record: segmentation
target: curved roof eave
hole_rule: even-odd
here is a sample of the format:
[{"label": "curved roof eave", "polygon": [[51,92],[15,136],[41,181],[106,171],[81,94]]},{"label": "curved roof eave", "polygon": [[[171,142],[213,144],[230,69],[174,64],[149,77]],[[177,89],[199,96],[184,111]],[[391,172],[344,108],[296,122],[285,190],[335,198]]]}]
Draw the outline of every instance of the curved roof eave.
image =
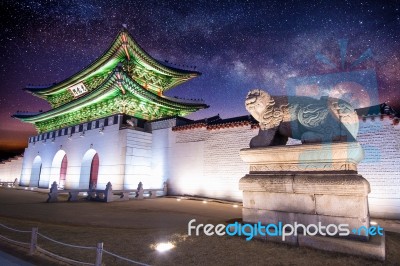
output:
[{"label": "curved roof eave", "polygon": [[136,56],[147,65],[163,74],[178,77],[186,76],[186,80],[199,76],[200,72],[184,70],[171,67],[165,65],[155,59],[148,54],[133,38],[127,31],[126,29],[122,29],[118,34],[106,51],[101,56],[95,60],[85,68],[60,82],[54,84],[47,87],[39,86],[30,86],[25,88],[25,90],[41,98],[45,98],[44,95],[53,93],[67,86],[71,86],[78,82],[95,69],[96,70],[100,68],[111,59],[116,56],[116,53],[124,51],[122,37],[125,33],[127,37],[127,43],[131,44],[130,50],[135,51],[134,56]]},{"label": "curved roof eave", "polygon": [[[92,91],[68,103],[58,107],[45,112],[30,116],[28,115],[17,115],[12,116],[26,122],[37,122],[48,119],[53,116],[58,116],[70,111],[74,109],[79,109],[91,104],[96,101],[101,100],[98,98],[105,98],[110,96],[114,92],[119,90],[118,86],[115,86],[115,81],[117,78],[114,70],[105,81]],[[174,100],[161,97],[145,89],[133,80],[123,71],[120,72],[124,77],[123,81],[132,83],[138,89],[143,96],[137,95],[137,97],[142,97],[153,100],[154,103],[161,106],[166,105],[173,109],[204,109],[209,107],[207,104],[183,103],[180,101],[174,101]]]}]

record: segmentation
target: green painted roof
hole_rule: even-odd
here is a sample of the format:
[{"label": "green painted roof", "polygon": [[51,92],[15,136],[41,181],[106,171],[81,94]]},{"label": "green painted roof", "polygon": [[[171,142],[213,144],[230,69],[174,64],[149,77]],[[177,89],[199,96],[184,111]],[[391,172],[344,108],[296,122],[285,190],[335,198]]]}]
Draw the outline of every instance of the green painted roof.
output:
[{"label": "green painted roof", "polygon": [[[110,46],[101,56],[85,68],[68,78],[58,83],[48,86],[28,86],[24,89],[37,96],[46,100],[54,107],[58,105],[53,103],[52,98],[65,92],[71,87],[81,82],[90,84],[90,79],[97,77],[105,77],[121,62],[133,79],[143,86],[148,86],[154,93],[166,91],[188,80],[201,75],[201,73],[194,71],[189,71],[170,67],[163,64],[153,58],[145,51],[141,47],[125,29],[119,32],[119,33]],[[69,101],[73,99],[65,99]]]},{"label": "green painted roof", "polygon": [[151,120],[173,115],[183,116],[200,109],[209,108],[206,104],[199,102],[181,100],[157,95],[144,88],[134,80],[122,69],[117,67],[97,88],[81,97],[75,99],[68,103],[48,111],[32,114],[21,113],[13,116],[23,121],[35,124],[40,132],[48,131],[84,122],[119,113],[123,113],[142,118]]},{"label": "green painted roof", "polygon": [[84,69],[61,82],[49,86],[33,87],[25,88],[33,94],[48,101],[53,108],[49,111],[37,113],[18,113],[12,116],[26,122],[35,124],[39,132],[45,132],[116,114],[125,114],[149,120],[172,116],[184,116],[199,109],[208,108],[203,102],[178,99],[164,96],[163,92],[186,81],[199,75],[199,72],[189,71],[169,67],[155,60],[141,48],[124,28],[117,36],[109,48],[96,60]]}]

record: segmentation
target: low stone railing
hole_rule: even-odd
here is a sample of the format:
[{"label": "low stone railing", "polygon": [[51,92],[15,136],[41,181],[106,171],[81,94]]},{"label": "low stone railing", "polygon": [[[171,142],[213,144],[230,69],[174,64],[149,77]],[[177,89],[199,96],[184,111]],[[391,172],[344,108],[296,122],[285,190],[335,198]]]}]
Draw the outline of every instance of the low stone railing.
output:
[{"label": "low stone railing", "polygon": [[0,186],[5,187],[18,187],[19,185],[17,177],[13,182],[8,182],[0,181]]},{"label": "low stone railing", "polygon": [[48,198],[46,202],[54,202],[58,201],[58,194],[68,194],[68,201],[77,201],[79,193],[87,193],[87,199],[95,201],[108,202],[116,201],[113,196],[117,195],[121,196],[117,199],[120,201],[125,200],[129,200],[129,195],[132,193],[136,193],[135,196],[136,199],[144,199],[144,195],[146,192],[149,194],[149,198],[157,198],[157,192],[161,192],[161,195],[164,196],[167,194],[167,186],[165,182],[162,189],[144,189],[142,182],[139,182],[137,189],[112,190],[112,185],[109,181],[104,190],[94,189],[69,189],[59,190],[57,182],[53,182],[53,183],[48,194]]}]

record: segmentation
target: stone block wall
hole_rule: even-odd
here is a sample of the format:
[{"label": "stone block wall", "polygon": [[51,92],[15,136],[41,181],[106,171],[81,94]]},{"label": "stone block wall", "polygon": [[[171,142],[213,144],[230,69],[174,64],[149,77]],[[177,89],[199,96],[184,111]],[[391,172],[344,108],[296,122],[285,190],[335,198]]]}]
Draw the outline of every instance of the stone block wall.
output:
[{"label": "stone block wall", "polygon": [[[172,146],[171,155],[173,159],[169,165],[171,172],[169,176],[170,192],[177,194],[186,194],[230,200],[241,201],[242,195],[238,188],[238,180],[249,172],[248,165],[243,162],[239,155],[240,149],[247,148],[251,138],[257,134],[258,129],[253,129],[249,126],[226,128],[207,131],[206,127],[172,132],[175,136],[175,142]],[[360,120],[360,125],[358,139],[365,152],[365,158],[358,166],[359,173],[370,182],[371,190],[369,196],[370,216],[400,219],[400,125],[396,125],[389,116],[377,117]],[[290,140],[288,145],[299,144],[297,140]]]},{"label": "stone block wall", "polygon": [[20,181],[23,158],[22,156],[18,156],[11,159],[7,161],[0,163],[0,181],[7,182],[13,182],[16,178]]},{"label": "stone block wall", "polygon": [[[108,181],[113,181],[113,189],[128,188],[136,188],[138,181],[142,181],[146,187],[160,188],[164,181],[168,181],[169,193],[180,195],[186,194],[214,198],[238,201],[242,201],[242,194],[238,187],[238,180],[248,172],[248,165],[243,162],[239,155],[239,150],[248,147],[250,139],[257,134],[258,129],[252,129],[250,125],[209,130],[204,127],[179,131],[172,131],[172,127],[182,122],[174,118],[154,122],[148,125],[153,133],[118,129],[120,125],[113,125],[113,117],[109,117],[109,126],[104,127],[101,133],[99,128],[86,130],[84,137],[78,132],[71,134],[70,127],[67,133],[59,136],[42,139],[38,136],[31,138],[23,158],[0,164],[0,177],[2,181],[14,181],[15,177],[24,185],[29,185],[33,161],[38,154],[42,158],[42,164],[40,186],[47,187],[51,184],[52,174],[52,163],[56,153],[61,149],[65,151],[68,157],[68,166],[66,188],[79,188],[82,157],[91,147],[98,152],[102,166],[99,170],[99,187],[104,187]],[[388,116],[376,116],[360,120],[358,140],[365,151],[365,158],[359,165],[358,170],[370,183],[369,206],[372,217],[400,218],[400,125],[394,123],[393,119]],[[291,140],[289,144],[298,144],[298,141]]]},{"label": "stone block wall", "polygon": [[365,153],[365,158],[359,165],[358,169],[359,173],[370,182],[371,192],[369,195],[369,203],[371,215],[377,217],[395,218],[400,220],[400,125],[396,125],[393,120],[388,116],[376,116],[374,117],[366,118],[365,121],[360,120],[360,127],[358,136],[358,140],[363,148]]},{"label": "stone block wall", "polygon": [[253,129],[249,126],[244,126],[214,130],[207,130],[205,127],[182,131],[174,132],[176,141],[172,148],[172,154],[171,173],[169,181],[170,185],[169,187],[171,192],[177,194],[183,194],[196,195],[206,197],[240,201],[242,196],[238,186],[239,179],[248,172],[249,166],[242,161],[239,154],[240,149],[247,147],[251,138],[257,134],[258,129]]}]

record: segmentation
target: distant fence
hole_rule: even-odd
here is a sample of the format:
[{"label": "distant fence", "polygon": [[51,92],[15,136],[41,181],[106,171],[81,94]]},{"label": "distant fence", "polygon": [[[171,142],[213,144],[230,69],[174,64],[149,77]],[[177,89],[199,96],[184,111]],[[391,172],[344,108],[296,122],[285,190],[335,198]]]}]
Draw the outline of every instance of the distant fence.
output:
[{"label": "distant fence", "polygon": [[[18,245],[29,249],[29,253],[33,255],[37,252],[42,253],[59,261],[60,261],[76,265],[87,265],[100,266],[102,265],[103,253],[105,253],[114,257],[136,265],[149,266],[148,264],[143,263],[126,258],[113,253],[104,249],[102,242],[98,243],[97,242],[97,246],[84,246],[74,245],[66,243],[61,242],[51,238],[38,232],[38,228],[36,227],[32,228],[32,230],[21,230],[9,227],[5,225],[0,223],[0,227],[2,227],[13,232],[24,234],[30,234],[31,238],[30,242],[17,241],[4,236],[0,234],[0,238],[10,243]],[[92,250],[96,253],[96,258],[94,263],[80,261],[65,257],[51,252],[39,246],[38,241],[38,237],[43,238],[56,244],[71,248],[88,250]]]},{"label": "distant fence", "polygon": [[18,187],[18,179],[16,178],[13,182],[5,181],[7,182],[1,181],[0,182],[0,186],[5,187]]},{"label": "distant fence", "polygon": [[[77,201],[79,193],[85,193],[88,200],[106,202],[118,201],[122,201],[129,200],[130,194],[135,194],[134,199],[144,199],[146,194],[148,198],[155,198],[158,196],[167,196],[167,185],[165,181],[162,188],[154,189],[147,189],[143,188],[142,181],[138,183],[137,189],[131,189],[113,190],[111,182],[108,182],[105,189],[88,188],[84,189],[59,189],[57,182],[54,181],[51,186],[48,194],[48,198],[46,202],[57,202],[59,194],[68,194],[68,201]],[[14,182],[4,182],[0,181],[0,187],[13,188],[23,188],[19,186],[17,177]],[[33,190],[39,188],[35,187],[25,187],[25,190]],[[118,195],[120,197],[115,199],[114,195]],[[40,191],[44,191],[47,189],[39,189]]]},{"label": "distant fence", "polygon": [[148,193],[150,198],[156,198],[158,192],[161,197],[167,195],[167,185],[164,181],[163,188],[157,189],[144,189],[142,182],[139,182],[137,189],[113,190],[111,182],[108,182],[105,189],[97,189],[93,188],[83,189],[68,189],[58,190],[58,184],[54,181],[50,189],[48,196],[47,202],[54,202],[58,201],[58,194],[68,194],[68,201],[78,201],[78,193],[86,193],[87,199],[96,201],[109,202],[115,201],[113,196],[116,195],[121,196],[116,200],[129,200],[129,196],[131,193],[135,193],[135,199],[144,199],[144,193]]}]

